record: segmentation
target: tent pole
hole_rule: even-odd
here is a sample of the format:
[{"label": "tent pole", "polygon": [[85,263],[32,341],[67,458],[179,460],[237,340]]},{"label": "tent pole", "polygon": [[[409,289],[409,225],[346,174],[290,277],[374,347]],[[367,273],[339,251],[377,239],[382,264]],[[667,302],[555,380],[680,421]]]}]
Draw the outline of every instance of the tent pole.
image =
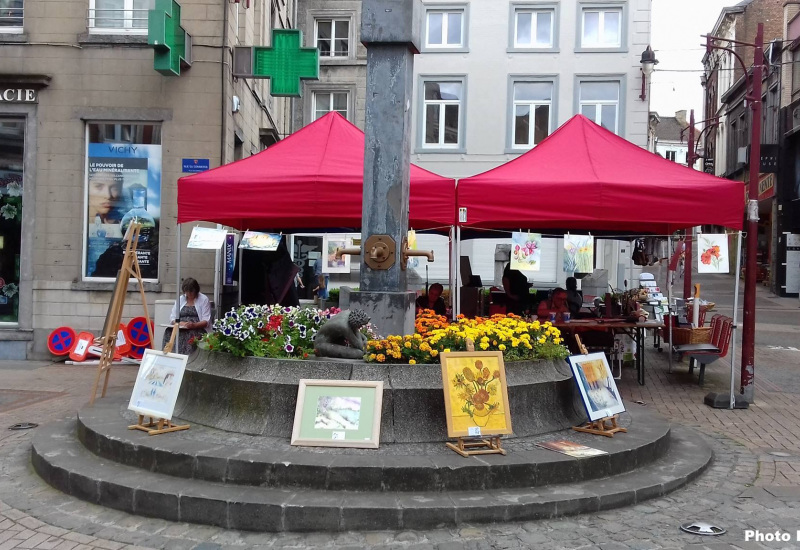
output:
[{"label": "tent pole", "polygon": [[460,246],[461,228],[457,224],[456,229],[455,254],[455,279],[454,283],[456,292],[455,293],[456,299],[453,308],[455,319],[460,313],[460,294],[461,294],[459,285],[460,275]]},{"label": "tent pole", "polygon": [[451,226],[449,229],[449,264],[448,275],[450,292],[451,306],[451,316],[455,309],[455,288],[454,265],[454,254],[455,226]]},{"label": "tent pole", "polygon": [[238,294],[237,306],[243,305],[242,304],[242,263],[243,249],[238,247],[238,271],[239,271],[237,284]]},{"label": "tent pole", "polygon": [[[214,318],[218,318],[219,316],[220,297],[221,279],[220,275],[221,271],[220,261],[222,257],[220,249],[217,249],[215,253],[214,289],[213,295],[214,301]],[[224,228],[220,223],[215,226],[218,230]]]},{"label": "tent pole", "polygon": [[[672,349],[674,345],[673,340],[673,322],[672,299],[672,271],[668,262],[667,269],[667,281],[668,303],[668,308],[667,310],[669,314],[668,319],[669,327],[668,325],[669,336],[668,359],[668,373],[672,373],[673,355]],[[671,235],[668,235],[668,250],[671,258],[672,250],[672,240]]]},{"label": "tent pole", "polygon": [[180,300],[182,294],[181,289],[181,224],[177,223],[176,242],[176,270],[177,274],[176,297],[176,302],[178,310],[178,326],[172,329],[177,331],[175,338],[175,349],[173,353],[180,354],[180,309],[181,311]]},{"label": "tent pole", "polygon": [[730,347],[731,352],[730,363],[730,394],[729,409],[734,410],[736,401],[734,392],[735,388],[735,366],[736,334],[739,291],[740,276],[739,275],[741,267],[742,243],[742,232],[739,230],[737,247],[736,264],[734,294],[734,301],[732,319],[732,329]]}]

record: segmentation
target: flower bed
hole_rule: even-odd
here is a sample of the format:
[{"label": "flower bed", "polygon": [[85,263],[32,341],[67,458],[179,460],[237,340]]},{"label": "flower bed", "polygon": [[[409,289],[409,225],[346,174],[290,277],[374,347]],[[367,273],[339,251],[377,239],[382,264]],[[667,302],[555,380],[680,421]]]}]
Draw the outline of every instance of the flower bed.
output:
[{"label": "flower bed", "polygon": [[514,315],[495,315],[490,318],[460,319],[455,323],[447,324],[429,310],[425,310],[418,318],[416,324],[417,334],[402,336],[390,336],[384,339],[368,341],[366,358],[367,362],[390,363],[437,363],[439,352],[467,351],[467,339],[473,340],[476,351],[502,351],[505,361],[514,361],[534,359],[564,359],[569,353],[565,346],[559,330],[548,323],[528,322]]},{"label": "flower bed", "polygon": [[[214,351],[223,351],[239,357],[251,356],[260,357],[306,359],[314,354],[314,337],[321,326],[329,319],[340,311],[337,307],[324,310],[294,307],[247,305],[227,312],[224,317],[216,320],[213,325],[214,332],[206,334],[202,340],[204,348]],[[368,338],[376,338],[373,327],[369,325],[362,330]]]}]

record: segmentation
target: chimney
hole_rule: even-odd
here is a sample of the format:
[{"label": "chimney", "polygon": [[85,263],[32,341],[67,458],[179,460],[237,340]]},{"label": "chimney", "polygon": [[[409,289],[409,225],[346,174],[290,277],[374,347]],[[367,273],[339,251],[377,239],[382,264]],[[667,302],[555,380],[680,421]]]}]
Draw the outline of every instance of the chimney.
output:
[{"label": "chimney", "polygon": [[687,114],[687,110],[680,110],[675,112],[675,117],[677,121],[681,126],[682,127],[684,127],[688,126]]}]

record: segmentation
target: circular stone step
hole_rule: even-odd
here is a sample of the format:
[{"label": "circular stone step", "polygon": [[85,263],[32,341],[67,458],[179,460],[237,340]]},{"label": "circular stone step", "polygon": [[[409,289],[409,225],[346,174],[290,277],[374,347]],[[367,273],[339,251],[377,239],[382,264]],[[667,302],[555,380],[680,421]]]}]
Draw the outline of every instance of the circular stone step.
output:
[{"label": "circular stone step", "polygon": [[[621,422],[630,432],[607,438],[567,430],[533,437],[502,439],[508,454],[464,458],[445,447],[444,442],[433,444],[383,444],[378,450],[293,447],[283,438],[242,435],[197,425],[185,431],[153,436],[126,427],[135,422],[135,414],[126,410],[128,399],[123,395],[106,398],[78,412],[77,436],[87,449],[103,458],[145,470],[178,477],[233,484],[281,488],[300,488],[316,490],[395,491],[442,491],[533,487],[595,479],[629,471],[654,461],[668,452],[670,425],[642,408],[623,414]],[[537,447],[535,443],[565,439],[607,451],[607,455],[578,459]]]},{"label": "circular stone step", "polygon": [[[665,455],[635,470],[601,479],[531,488],[489,489],[474,487],[464,491],[442,491],[372,492],[253,487],[175,477],[109,461],[90,452],[76,439],[77,424],[75,420],[66,420],[41,428],[33,439],[32,462],[37,473],[55,488],[81,499],[131,513],[174,521],[183,521],[256,531],[322,531],[423,529],[454,526],[477,522],[522,521],[598,511],[632,504],[667,493],[692,480],[706,468],[712,459],[712,452],[699,435],[687,428],[676,428],[670,431],[671,444]],[[464,464],[479,462],[479,458],[461,459]]]}]

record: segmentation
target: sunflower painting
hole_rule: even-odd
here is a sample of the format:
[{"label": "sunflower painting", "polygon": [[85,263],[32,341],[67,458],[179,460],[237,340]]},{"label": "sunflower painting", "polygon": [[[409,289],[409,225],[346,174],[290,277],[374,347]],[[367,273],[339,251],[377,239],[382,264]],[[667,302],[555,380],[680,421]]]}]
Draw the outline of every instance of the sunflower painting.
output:
[{"label": "sunflower painting", "polygon": [[441,359],[448,437],[482,436],[508,434],[512,432],[504,367],[502,352],[449,352],[441,354]]}]

